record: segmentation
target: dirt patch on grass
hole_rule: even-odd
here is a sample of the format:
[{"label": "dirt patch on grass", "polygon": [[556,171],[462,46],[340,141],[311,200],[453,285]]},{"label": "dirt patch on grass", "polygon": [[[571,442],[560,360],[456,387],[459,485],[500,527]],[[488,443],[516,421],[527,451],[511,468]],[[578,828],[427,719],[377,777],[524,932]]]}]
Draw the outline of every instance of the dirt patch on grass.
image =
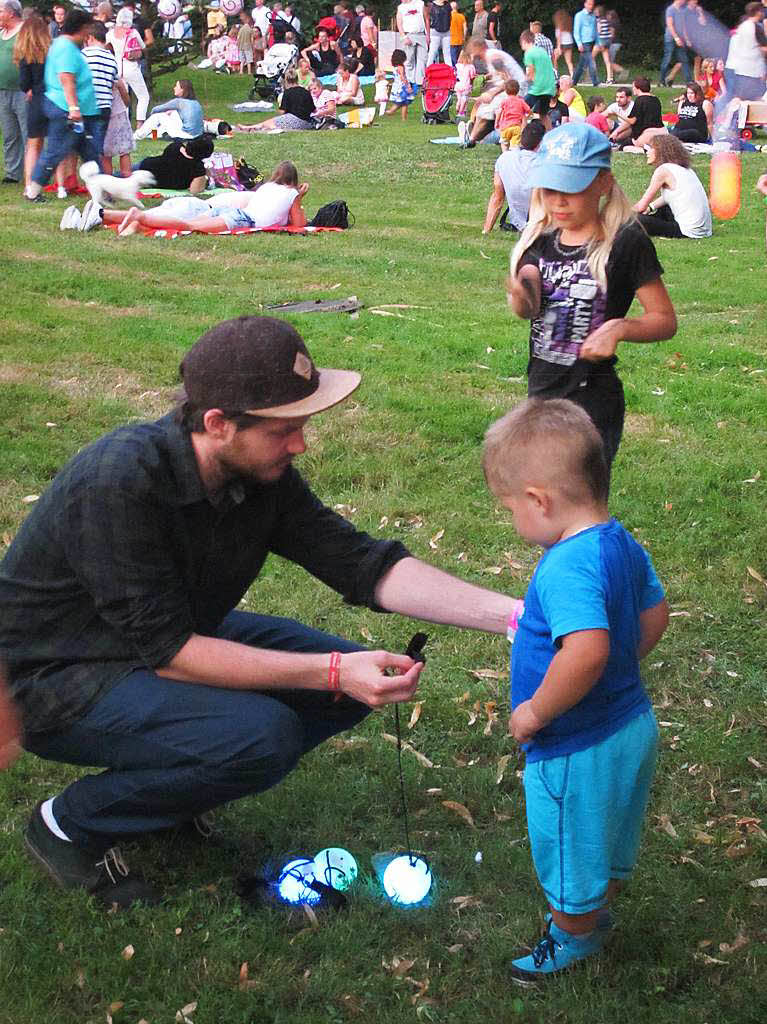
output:
[{"label": "dirt patch on grass", "polygon": [[657,432],[657,426],[653,415],[632,413],[625,416],[624,429],[626,433],[636,436],[645,436],[653,434]]},{"label": "dirt patch on grass", "polygon": [[120,368],[104,367],[95,370],[87,377],[63,375],[52,376],[49,381],[51,387],[64,393],[72,398],[78,399],[94,397],[126,400],[136,407],[138,411],[149,416],[160,416],[171,406],[176,388],[172,387],[156,388],[147,388],[146,383],[135,373]]},{"label": "dirt patch on grass", "polygon": [[46,300],[46,306],[51,307],[64,308],[69,307],[86,309],[118,316],[144,316],[147,312],[149,307],[122,307],[105,304],[92,300],[87,301],[56,297],[52,297]]}]

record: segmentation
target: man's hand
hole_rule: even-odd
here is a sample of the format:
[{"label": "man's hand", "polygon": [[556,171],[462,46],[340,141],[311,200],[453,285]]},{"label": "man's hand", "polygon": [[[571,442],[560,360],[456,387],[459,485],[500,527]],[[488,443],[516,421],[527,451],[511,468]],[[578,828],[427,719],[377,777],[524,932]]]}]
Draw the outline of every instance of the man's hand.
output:
[{"label": "man's hand", "polygon": [[612,357],[615,353],[618,344],[623,338],[624,323],[622,319],[611,319],[602,324],[585,339],[580,348],[579,358],[591,362],[598,362]]},{"label": "man's hand", "polygon": [[[379,650],[356,652],[342,655],[340,669],[340,688],[343,693],[372,708],[382,707],[388,704],[410,700],[416,691],[420,674],[424,667],[423,662],[416,662],[408,656]],[[387,675],[387,669],[394,669],[399,674]]]},{"label": "man's hand", "polygon": [[537,732],[547,724],[539,719],[532,708],[531,701],[527,700],[519,705],[513,712],[510,719],[510,731],[518,743],[527,743],[531,741]]},{"label": "man's hand", "polygon": [[6,692],[2,673],[0,669],[0,770],[8,767],[20,752],[19,739],[21,732],[19,721],[14,706]]}]

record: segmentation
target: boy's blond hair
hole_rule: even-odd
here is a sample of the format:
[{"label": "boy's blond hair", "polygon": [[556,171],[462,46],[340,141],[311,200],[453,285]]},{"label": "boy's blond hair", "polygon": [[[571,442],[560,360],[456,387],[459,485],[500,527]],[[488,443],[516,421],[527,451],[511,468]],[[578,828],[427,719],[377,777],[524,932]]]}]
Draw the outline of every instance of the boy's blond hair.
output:
[{"label": "boy's blond hair", "polygon": [[485,435],[482,464],[488,488],[499,498],[518,495],[525,486],[541,486],[555,490],[568,502],[575,505],[606,502],[609,488],[609,475],[601,436],[587,413],[579,406],[565,399],[549,399],[531,398],[524,401],[490,426]]}]

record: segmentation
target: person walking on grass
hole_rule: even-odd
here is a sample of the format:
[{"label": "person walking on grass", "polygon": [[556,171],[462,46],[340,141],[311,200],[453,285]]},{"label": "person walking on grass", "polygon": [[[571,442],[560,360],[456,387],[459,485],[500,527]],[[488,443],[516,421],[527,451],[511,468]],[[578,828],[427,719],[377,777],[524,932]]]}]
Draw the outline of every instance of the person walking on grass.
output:
[{"label": "person walking on grass", "polygon": [[464,46],[467,36],[467,23],[466,18],[459,10],[457,0],[450,0],[451,15],[450,26],[450,44],[452,63],[455,67],[458,61],[458,58]]},{"label": "person walking on grass", "polygon": [[100,160],[99,143],[103,141],[99,108],[90,69],[80,50],[91,33],[92,15],[81,10],[72,10],[67,14],[62,27],[62,32],[52,43],[45,63],[43,111],[48,121],[48,132],[45,149],[37,161],[24,195],[30,201],[43,202],[42,189],[49,181],[59,163],[72,154],[78,153],[83,162]]},{"label": "person walking on grass", "polygon": [[[675,334],[677,325],[674,309],[662,280],[663,271],[651,240],[637,223],[629,202],[610,171],[611,144],[594,126],[578,122],[563,125],[545,134],[529,176],[533,192],[529,221],[512,254],[507,293],[511,309],[521,318],[531,320],[528,395],[543,398],[567,398],[586,409],[602,436],[609,468],[617,452],[623,427],[625,405],[622,385],[615,368],[619,343],[643,343],[667,339]],[[643,311],[639,315],[627,317],[635,295]]]},{"label": "person walking on grass", "polygon": [[520,35],[520,45],[524,54],[525,73],[529,84],[526,99],[534,114],[540,117],[546,130],[550,129],[549,111],[550,103],[556,92],[556,76],[550,55],[541,47],[536,45],[533,33],[527,29]]},{"label": "person walking on grass", "polygon": [[396,12],[396,21],[397,31],[401,37],[406,57],[406,71],[408,80],[411,84],[421,87],[423,80],[430,43],[430,12],[423,0],[404,0],[399,5]]},{"label": "person walking on grass", "polygon": [[239,605],[270,554],[293,561],[354,604],[425,620],[503,634],[516,604],[510,597],[465,582],[416,559],[399,541],[375,540],[321,502],[292,463],[307,447],[305,431],[311,417],[344,401],[361,383],[357,371],[316,367],[301,336],[286,321],[244,315],[212,326],[185,355],[180,368],[185,397],[173,411],[155,422],[128,424],[80,450],[55,478],[17,533],[0,566],[0,647],[7,655],[10,689],[23,718],[25,749],[49,761],[102,767],[101,774],[87,774],[35,807],[24,838],[29,852],[60,886],[85,888],[109,904],[157,900],[158,892],[130,873],[115,845],[125,839],[181,825],[214,808],[275,786],[314,747],[361,722],[372,709],[413,698],[423,665],[386,649],[372,651],[294,620],[240,610]]},{"label": "person walking on grass", "polygon": [[600,84],[593,53],[598,37],[597,20],[594,14],[595,0],[584,0],[583,7],[575,15],[573,31],[574,40],[579,53],[579,57],[573,77],[573,85],[577,86],[582,74],[588,69],[591,79],[592,85],[596,87]]},{"label": "person walking on grass", "polygon": [[14,60],[14,46],[23,24],[20,0],[0,0],[0,129],[3,139],[4,176],[2,180],[3,184],[17,184],[21,182],[24,172],[24,157],[27,139],[27,96],[20,88],[18,67]]},{"label": "person walking on grass", "polygon": [[664,32],[663,53],[660,69],[660,86],[670,86],[677,74],[681,69],[684,81],[689,81],[691,76],[688,58],[688,52],[685,42],[685,9],[687,0],[673,0],[666,8],[664,16],[665,23]]},{"label": "person walking on grass", "polygon": [[511,714],[509,730],[525,752],[524,786],[528,832],[535,871],[549,906],[544,935],[529,954],[513,958],[508,972],[513,982],[529,988],[602,951],[614,927],[609,905],[630,878],[636,863],[658,748],[658,726],[641,678],[640,663],[656,646],[669,624],[668,602],[648,554],[608,510],[609,472],[601,437],[584,410],[568,400],[528,399],[490,427],[485,438],[483,466],[488,486],[503,507],[511,512],[515,531],[525,540],[545,549],[528,588],[511,652]]}]

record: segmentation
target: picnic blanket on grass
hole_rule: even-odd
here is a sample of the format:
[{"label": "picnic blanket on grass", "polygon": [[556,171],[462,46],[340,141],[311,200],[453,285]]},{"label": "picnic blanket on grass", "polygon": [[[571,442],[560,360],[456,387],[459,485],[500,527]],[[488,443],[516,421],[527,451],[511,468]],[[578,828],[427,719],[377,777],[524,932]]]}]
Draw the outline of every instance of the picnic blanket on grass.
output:
[{"label": "picnic blanket on grass", "polygon": [[[138,233],[146,236],[170,239],[197,233],[219,236],[224,235],[240,235],[267,232],[268,233],[285,233],[297,235],[305,235],[323,232],[339,232],[344,229],[333,227],[315,227],[308,225],[304,227],[284,226],[279,225],[264,228],[256,227],[247,227],[231,229],[226,229],[219,231],[202,231],[191,227],[183,230],[167,229],[157,229],[140,226]],[[117,232],[118,225],[103,225],[108,229]]]}]

